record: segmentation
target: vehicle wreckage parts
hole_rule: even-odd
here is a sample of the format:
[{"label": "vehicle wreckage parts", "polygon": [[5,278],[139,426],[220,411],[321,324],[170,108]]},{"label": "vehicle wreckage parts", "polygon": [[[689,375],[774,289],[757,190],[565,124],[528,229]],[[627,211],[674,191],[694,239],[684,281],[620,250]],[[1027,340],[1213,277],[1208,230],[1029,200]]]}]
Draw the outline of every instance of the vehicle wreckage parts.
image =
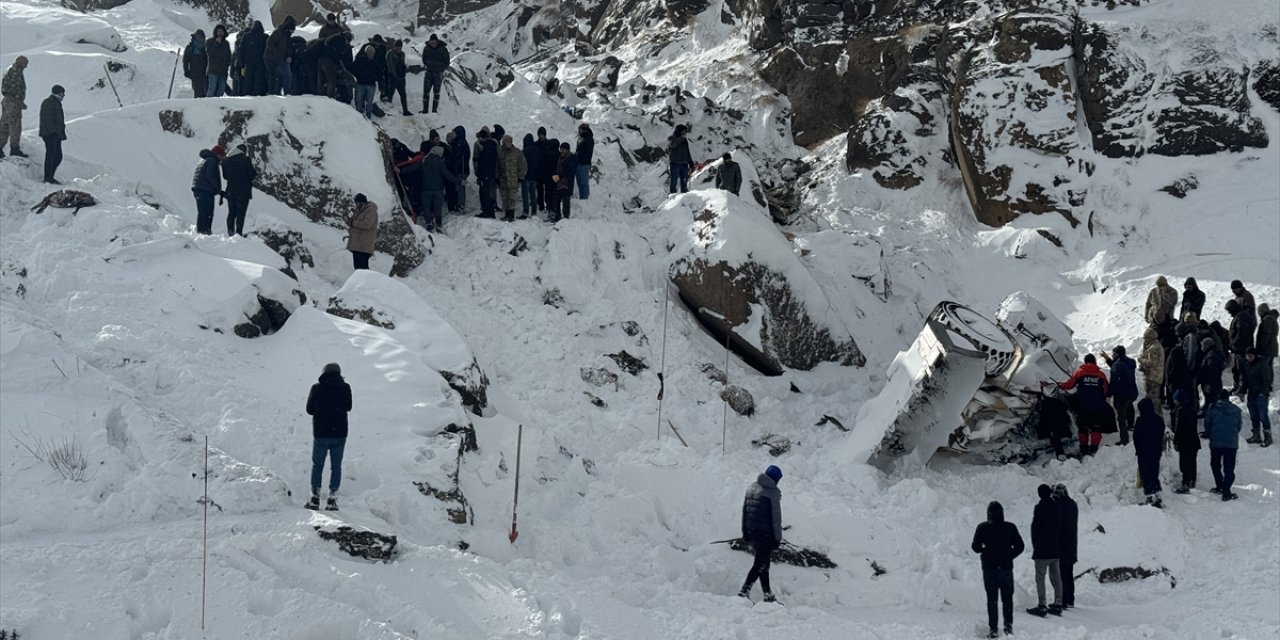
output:
[{"label": "vehicle wreckage parts", "polygon": [[989,319],[966,306],[952,301],[945,301],[938,304],[930,315],[930,319],[940,323],[956,334],[969,342],[986,356],[986,375],[995,376],[1010,370],[1015,364],[1018,358],[1017,342],[1005,329]]}]

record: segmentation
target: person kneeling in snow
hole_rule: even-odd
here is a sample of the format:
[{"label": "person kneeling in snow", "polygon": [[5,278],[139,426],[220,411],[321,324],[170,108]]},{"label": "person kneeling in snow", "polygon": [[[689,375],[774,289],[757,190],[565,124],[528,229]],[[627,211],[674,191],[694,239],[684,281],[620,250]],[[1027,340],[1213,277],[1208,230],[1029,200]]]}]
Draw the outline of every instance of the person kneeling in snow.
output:
[{"label": "person kneeling in snow", "polygon": [[352,407],[351,387],[342,379],[340,367],[336,362],[325,365],[317,383],[311,387],[306,406],[307,413],[313,417],[313,443],[311,481],[311,496],[306,508],[318,510],[325,458],[329,458],[331,469],[327,510],[337,510],[336,494],[340,486],[342,461],[348,434],[348,413]]},{"label": "person kneeling in snow", "polygon": [[987,520],[976,527],[971,547],[974,552],[981,554],[983,582],[987,600],[987,612],[990,632],[988,638],[997,638],[997,594],[1001,603],[1005,623],[1004,628],[1006,635],[1012,634],[1013,597],[1013,560],[1025,550],[1025,544],[1015,524],[1005,521],[1003,506],[997,501],[991,501],[987,508]]},{"label": "person kneeling in snow", "polygon": [[1139,414],[1135,424],[1133,439],[1138,465],[1138,471],[1146,499],[1145,503],[1160,508],[1164,507],[1160,496],[1161,486],[1159,480],[1160,462],[1164,447],[1165,422],[1157,411],[1151,398],[1143,398],[1138,404]]},{"label": "person kneeling in snow", "polygon": [[769,572],[772,551],[782,542],[781,494],[777,486],[783,475],[779,467],[770,465],[747,490],[742,509],[742,538],[755,550],[753,564],[739,593],[740,597],[749,598],[754,583],[759,579],[763,590],[764,602],[777,602],[770,585]]}]

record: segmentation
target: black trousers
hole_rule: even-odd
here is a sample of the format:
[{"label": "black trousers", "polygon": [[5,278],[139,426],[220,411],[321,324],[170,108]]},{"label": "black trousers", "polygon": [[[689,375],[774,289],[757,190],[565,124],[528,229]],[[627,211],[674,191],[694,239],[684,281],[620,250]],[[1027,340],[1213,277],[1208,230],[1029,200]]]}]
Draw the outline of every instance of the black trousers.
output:
[{"label": "black trousers", "polygon": [[1133,429],[1135,418],[1135,410],[1133,401],[1125,401],[1113,400],[1113,405],[1116,413],[1117,423],[1121,443],[1128,443],[1130,431]]},{"label": "black trousers", "polygon": [[997,597],[999,598],[1006,626],[1011,626],[1013,611],[1012,595],[1013,591],[1013,580],[1012,569],[983,569],[983,580],[987,603],[987,609],[989,628],[993,630],[997,629]]},{"label": "black trousers", "polygon": [[55,136],[42,137],[45,147],[46,153],[44,163],[44,179],[46,182],[54,180],[55,173],[63,158],[61,146],[62,140]]},{"label": "black trousers", "polygon": [[553,218],[557,220],[562,219],[566,219],[570,217],[570,206],[572,199],[569,192],[565,191],[557,191],[557,200],[554,207],[556,214]]},{"label": "black trousers", "polygon": [[1062,586],[1062,592],[1063,604],[1066,606],[1074,606],[1074,561],[1069,561],[1061,558],[1059,562],[1060,579]]},{"label": "black trousers", "polygon": [[1211,451],[1210,463],[1216,486],[1225,494],[1229,493],[1235,478],[1235,467],[1237,448],[1219,448],[1213,447]]},{"label": "black trousers", "polygon": [[227,228],[228,237],[238,234],[243,235],[244,222],[249,202],[248,199],[244,199],[229,197],[227,199],[228,205]]},{"label": "black trousers", "polygon": [[216,193],[194,192],[197,208],[197,222],[196,227],[197,233],[207,235],[212,233],[212,227],[214,215],[214,198]]},{"label": "black trousers", "polygon": [[407,103],[406,80],[404,77],[390,79],[390,85],[388,94],[392,100],[396,93],[399,93],[402,112],[410,112]]},{"label": "black trousers", "polygon": [[757,534],[748,540],[754,551],[754,560],[743,586],[743,591],[749,591],[758,579],[765,594],[771,593],[771,589],[769,577],[769,570],[772,552],[778,545],[777,541],[770,534]]},{"label": "black trousers", "polygon": [[1190,450],[1185,448],[1179,452],[1179,465],[1182,478],[1182,486],[1187,487],[1192,487],[1196,485],[1197,471],[1197,458],[1198,450]]},{"label": "black trousers", "polygon": [[354,268],[358,270],[363,269],[367,270],[369,267],[369,260],[372,254],[364,252],[352,251]]}]

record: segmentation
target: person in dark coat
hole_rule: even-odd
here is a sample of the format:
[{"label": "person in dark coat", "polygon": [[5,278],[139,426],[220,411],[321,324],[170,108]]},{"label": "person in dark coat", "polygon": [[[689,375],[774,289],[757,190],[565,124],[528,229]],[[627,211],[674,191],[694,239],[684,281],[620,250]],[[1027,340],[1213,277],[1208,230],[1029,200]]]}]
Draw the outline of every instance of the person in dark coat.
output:
[{"label": "person in dark coat", "polygon": [[1062,609],[1074,609],[1074,565],[1078,560],[1078,523],[1079,511],[1077,503],[1069,496],[1066,486],[1061,483],[1054,486],[1052,496],[1059,509],[1061,516],[1061,527],[1059,571],[1063,589]]},{"label": "person in dark coat", "polygon": [[748,598],[755,583],[759,578],[763,592],[764,601],[775,603],[776,599],[771,590],[769,572],[772,552],[782,543],[781,493],[777,486],[784,475],[779,467],[770,465],[747,490],[743,503],[741,528],[742,539],[754,549],[754,561],[738,596]]},{"label": "person in dark coat", "polygon": [[208,235],[212,233],[212,225],[214,214],[214,197],[219,195],[223,192],[220,168],[220,161],[225,154],[222,147],[216,145],[210,149],[202,149],[199,154],[200,160],[194,172],[192,182],[192,190],[197,204],[197,234]]},{"label": "person in dark coat", "polygon": [[471,175],[471,147],[467,139],[465,127],[458,125],[453,130],[454,137],[446,151],[446,167],[457,177],[457,181],[452,189],[452,198],[450,198],[450,190],[446,188],[446,198],[449,211],[460,213],[465,212],[467,178]]},{"label": "person in dark coat", "polygon": [[[422,57],[424,70],[423,107],[421,113],[438,112],[439,102],[444,76],[450,65],[450,55],[446,44],[438,38],[437,34],[431,34],[428,41],[423,49]],[[430,109],[428,112],[428,96],[434,94],[430,103]]]},{"label": "person in dark coat", "polygon": [[371,120],[373,116],[373,109],[375,98],[375,89],[381,67],[376,58],[376,51],[374,45],[365,45],[360,55],[356,56],[352,64],[351,71],[355,78],[355,108],[367,119]]},{"label": "person in dark coat", "polygon": [[688,130],[685,125],[677,125],[673,133],[668,139],[669,173],[669,194],[677,193],[677,186],[680,193],[688,192],[688,179],[692,169],[693,161],[687,136]]},{"label": "person in dark coat", "polygon": [[387,80],[387,54],[389,50],[389,44],[380,34],[376,34],[370,39],[368,45],[374,46],[374,58],[376,65],[375,73],[376,75],[375,82],[377,89],[379,99],[384,102],[390,102],[390,86]]},{"label": "person in dark coat", "polygon": [[45,145],[44,175],[43,182],[56,185],[61,183],[55,179],[55,173],[63,158],[62,149],[62,142],[66,140],[64,112],[62,105],[66,90],[60,85],[54,84],[51,93],[41,104],[38,133]]},{"label": "person in dark coat", "polygon": [[438,232],[443,230],[443,212],[445,205],[445,186],[450,183],[456,183],[459,179],[446,165],[443,146],[427,145],[427,152],[419,164],[410,166],[401,170],[402,175],[416,172],[420,190],[420,209],[425,219],[425,226],[428,231]]},{"label": "person in dark coat", "polygon": [[1066,456],[1062,443],[1063,438],[1069,438],[1071,434],[1071,419],[1069,413],[1069,405],[1060,392],[1056,392],[1041,396],[1039,410],[1039,426],[1045,436],[1049,438],[1056,457],[1060,460],[1065,460]]},{"label": "person in dark coat", "polygon": [[1111,372],[1109,389],[1117,419],[1117,423],[1120,436],[1119,445],[1129,444],[1129,434],[1134,425],[1134,403],[1138,397],[1138,390],[1136,380],[1136,363],[1126,355],[1126,349],[1122,346],[1118,345],[1113,348],[1111,355],[1101,354],[1110,367]]},{"label": "person in dark coat", "polygon": [[554,185],[551,180],[551,176],[554,175],[558,157],[558,146],[553,144],[547,137],[547,132],[544,126],[537,129],[536,146],[540,153],[540,160],[535,163],[530,163],[530,167],[537,167],[536,177],[537,181],[537,211],[544,211],[550,209],[550,204],[554,196]]},{"label": "person in dark coat", "polygon": [[1078,432],[1081,454],[1086,455],[1096,454],[1101,438],[1101,432],[1110,409],[1106,399],[1110,395],[1107,377],[1097,366],[1094,354],[1086,354],[1082,365],[1060,387],[1065,390],[1077,389],[1075,394]]},{"label": "person in dark coat", "polygon": [[493,140],[487,127],[482,127],[477,133],[477,139],[474,146],[472,160],[475,173],[481,209],[480,218],[495,218],[497,204],[496,197],[496,192],[498,173],[498,148],[497,141]]},{"label": "person in dark coat", "polygon": [[1198,318],[1202,315],[1202,311],[1205,301],[1205,295],[1203,291],[1199,289],[1196,279],[1193,277],[1188,277],[1184,283],[1184,291],[1178,317],[1181,318],[1185,317],[1187,313],[1193,313]]},{"label": "person in dark coat", "polygon": [[1147,504],[1160,508],[1164,507],[1160,494],[1162,488],[1159,480],[1160,462],[1164,447],[1165,422],[1159,414],[1150,398],[1143,398],[1138,404],[1139,415],[1135,424],[1134,437],[1134,447],[1138,465],[1138,470]]},{"label": "person in dark coat", "polygon": [[[1052,499],[1052,491],[1049,485],[1043,483],[1037,488],[1040,500],[1035,507],[1031,527],[1031,534],[1036,577],[1038,605],[1027,612],[1043,618],[1047,613],[1061,614],[1062,606],[1062,588],[1060,574],[1061,540],[1061,513],[1058,506]],[[1046,572],[1054,592],[1054,598],[1051,605],[1046,608],[1046,597],[1045,582]]]},{"label": "person in dark coat", "polygon": [[741,168],[733,159],[731,153],[725,152],[722,157],[722,161],[717,171],[715,182],[716,188],[728,191],[739,196],[742,180]]},{"label": "person in dark coat", "polygon": [[[1166,386],[1166,396],[1171,399],[1179,391],[1183,391],[1187,402],[1198,411],[1199,403],[1195,371],[1188,363],[1184,348],[1181,344],[1171,350],[1165,364]],[[1194,333],[1189,335],[1194,337]]]},{"label": "person in dark coat", "polygon": [[1240,392],[1242,385],[1242,377],[1245,361],[1245,354],[1249,349],[1254,347],[1254,340],[1256,328],[1256,320],[1253,314],[1244,312],[1239,302],[1233,299],[1226,303],[1226,310],[1231,318],[1229,326],[1228,342],[1231,355],[1231,370],[1233,381],[1232,393]]},{"label": "person in dark coat", "polygon": [[288,42],[290,54],[290,60],[287,64],[291,79],[291,95],[320,95],[318,85],[318,69],[321,45],[321,41],[313,41],[317,46],[313,48],[307,40],[301,36],[295,35],[289,38]]},{"label": "person in dark coat", "polygon": [[1181,389],[1174,392],[1174,406],[1172,415],[1173,444],[1179,455],[1179,468],[1181,475],[1181,485],[1173,491],[1178,494],[1188,494],[1195,487],[1197,478],[1197,460],[1198,452],[1201,448],[1201,440],[1198,433],[1197,407],[1193,391]]},{"label": "person in dark coat", "polygon": [[348,436],[348,414],[352,408],[352,388],[342,379],[340,366],[334,362],[325,365],[317,383],[312,385],[307,401],[306,410],[312,416],[313,436],[312,466],[310,483],[311,495],[306,507],[310,509],[318,509],[326,456],[330,463],[330,474],[329,493],[326,509],[337,510],[336,495],[341,483],[342,461]]},{"label": "person in dark coat", "polygon": [[376,204],[368,201],[367,197],[359,192],[354,198],[355,210],[353,214],[346,219],[348,226],[348,238],[347,247],[353,256],[353,267],[357,270],[367,270],[369,266],[369,261],[375,250],[378,225],[378,213]]},{"label": "person in dark coat", "polygon": [[1250,444],[1259,444],[1264,448],[1272,445],[1271,424],[1269,413],[1269,398],[1274,388],[1274,374],[1271,362],[1259,356],[1256,346],[1246,350],[1242,379],[1242,392],[1245,396],[1251,424],[1251,436],[1245,441]]},{"label": "person in dark coat", "polygon": [[1213,338],[1204,338],[1200,344],[1201,359],[1197,371],[1197,381],[1203,392],[1207,404],[1217,397],[1223,388],[1222,374],[1226,366],[1225,356]]},{"label": "person in dark coat", "polygon": [[207,74],[208,58],[205,47],[206,39],[204,30],[196,30],[192,35],[189,43],[184,49],[182,61],[183,65],[184,76],[190,80],[194,98],[204,98],[207,94]]},{"label": "person in dark coat", "polygon": [[1258,306],[1258,327],[1255,340],[1255,345],[1259,359],[1267,361],[1267,366],[1272,366],[1273,361],[1280,353],[1280,310],[1274,309],[1265,303]]},{"label": "person in dark coat", "polygon": [[238,66],[240,70],[241,80],[241,94],[251,96],[262,96],[267,94],[268,80],[268,71],[265,62],[265,55],[268,38],[261,21],[255,20],[247,31],[241,33],[237,40]]},{"label": "person in dark coat", "polygon": [[1248,291],[1240,280],[1233,280],[1230,285],[1234,298],[1239,304],[1242,310],[1251,315],[1256,314],[1256,306],[1254,297],[1252,293]]},{"label": "person in dark coat", "polygon": [[574,155],[577,161],[575,177],[580,200],[587,200],[589,196],[589,182],[590,170],[593,159],[594,145],[594,134],[589,124],[581,123],[578,128],[578,135]]},{"label": "person in dark coat", "polygon": [[991,501],[987,508],[987,520],[979,524],[975,530],[971,547],[974,552],[981,554],[984,590],[986,594],[988,620],[991,638],[997,637],[997,595],[1003,612],[1005,635],[1012,635],[1013,601],[1013,560],[1025,550],[1025,544],[1015,524],[1005,521],[1003,507],[998,501]]},{"label": "person in dark coat", "polygon": [[295,22],[293,16],[287,16],[280,25],[276,27],[267,39],[263,53],[263,62],[267,75],[267,92],[272,95],[290,95],[294,92],[292,68],[293,56],[291,41],[295,27]]},{"label": "person in dark coat", "polygon": [[526,162],[526,174],[521,178],[520,184],[522,211],[518,219],[525,219],[536,214],[538,207],[538,175],[541,169],[542,154],[532,133],[526,133],[523,139],[522,151]]},{"label": "person in dark coat", "polygon": [[320,41],[320,45],[316,52],[317,62],[317,91],[319,95],[324,95],[342,102],[351,102],[352,97],[345,89],[347,76],[353,66],[351,43],[354,36],[349,32],[344,31]]},{"label": "person in dark coat", "polygon": [[212,37],[206,41],[205,46],[207,57],[207,97],[222,97],[225,93],[229,71],[232,61],[232,53],[230,44],[227,39],[228,35],[227,27],[220,24],[215,26]]},{"label": "person in dark coat", "polygon": [[247,154],[247,147],[241,143],[231,150],[221,164],[222,173],[226,183],[225,193],[228,204],[227,231],[229,237],[236,235],[244,236],[243,228],[248,205],[252,196],[253,182],[258,173]]},{"label": "person in dark coat", "polygon": [[320,28],[318,34],[318,39],[323,40],[333,35],[341,33],[345,30],[340,23],[336,14],[331,12],[326,15],[325,22]]},{"label": "person in dark coat", "polygon": [[556,206],[551,217],[552,222],[570,218],[570,204],[572,199],[574,184],[573,178],[576,174],[579,166],[577,158],[572,152],[569,145],[566,141],[560,145],[559,159],[557,165],[556,173],[553,177],[556,187]]},{"label": "person in dark coat", "polygon": [[386,56],[386,74],[388,86],[388,92],[393,99],[397,92],[400,97],[400,101],[402,108],[402,116],[413,116],[407,105],[407,67],[402,40],[397,39],[392,41]]},{"label": "person in dark coat", "polygon": [[1210,492],[1221,495],[1223,501],[1233,500],[1237,497],[1231,490],[1235,477],[1235,466],[1239,434],[1242,427],[1242,413],[1230,400],[1230,395],[1221,389],[1217,400],[1206,407],[1204,422],[1205,430],[1209,440],[1211,457],[1210,463],[1216,486]]}]

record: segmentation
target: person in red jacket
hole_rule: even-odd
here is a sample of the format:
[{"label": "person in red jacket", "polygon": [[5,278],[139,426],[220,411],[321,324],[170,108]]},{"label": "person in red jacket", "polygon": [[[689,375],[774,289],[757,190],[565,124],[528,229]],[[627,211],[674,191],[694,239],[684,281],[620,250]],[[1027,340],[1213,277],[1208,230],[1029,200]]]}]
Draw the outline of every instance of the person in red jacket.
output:
[{"label": "person in red jacket", "polygon": [[1084,358],[1084,363],[1060,387],[1065,390],[1075,389],[1076,413],[1081,455],[1094,455],[1100,445],[1102,428],[1110,410],[1107,400],[1109,389],[1107,377],[1097,365],[1095,355],[1087,354]]}]

